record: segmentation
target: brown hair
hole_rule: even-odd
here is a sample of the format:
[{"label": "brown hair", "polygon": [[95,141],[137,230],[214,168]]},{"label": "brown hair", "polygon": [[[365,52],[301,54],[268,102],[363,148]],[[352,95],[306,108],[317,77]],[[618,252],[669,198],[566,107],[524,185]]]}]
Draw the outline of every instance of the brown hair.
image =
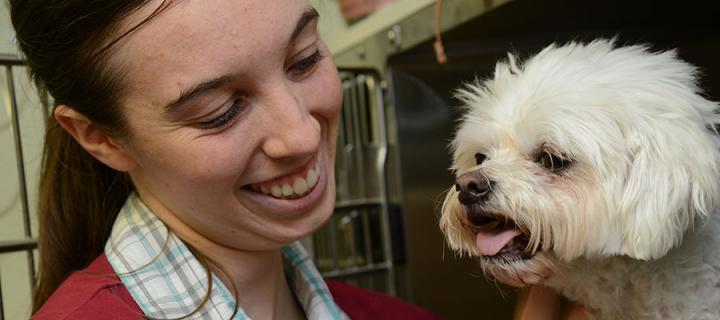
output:
[{"label": "brown hair", "polygon": [[[124,137],[128,134],[126,124],[118,104],[118,98],[122,92],[122,74],[108,65],[105,55],[109,47],[166,8],[170,1],[164,1],[153,14],[128,31],[113,39],[109,39],[122,19],[147,3],[150,0],[10,0],[10,12],[18,43],[26,58],[29,72],[41,95],[50,94],[54,100],[54,106],[67,105],[83,114],[108,135]],[[133,188],[127,173],[115,171],[92,157],[50,116],[47,123],[39,189],[39,224],[38,245],[40,258],[38,280],[33,301],[33,312],[37,311],[60,284],[71,272],[83,269],[102,253],[117,214]]]}]

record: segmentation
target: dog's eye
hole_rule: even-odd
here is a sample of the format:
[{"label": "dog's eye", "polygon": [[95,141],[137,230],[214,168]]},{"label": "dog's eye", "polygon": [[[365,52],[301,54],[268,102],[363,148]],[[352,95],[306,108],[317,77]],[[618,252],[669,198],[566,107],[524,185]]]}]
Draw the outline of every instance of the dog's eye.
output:
[{"label": "dog's eye", "polygon": [[572,163],[570,159],[553,154],[549,152],[543,152],[539,157],[537,161],[546,169],[555,171],[563,169],[567,167]]},{"label": "dog's eye", "polygon": [[483,163],[487,158],[488,157],[484,154],[480,153],[476,153],[475,155],[476,165],[479,165]]}]

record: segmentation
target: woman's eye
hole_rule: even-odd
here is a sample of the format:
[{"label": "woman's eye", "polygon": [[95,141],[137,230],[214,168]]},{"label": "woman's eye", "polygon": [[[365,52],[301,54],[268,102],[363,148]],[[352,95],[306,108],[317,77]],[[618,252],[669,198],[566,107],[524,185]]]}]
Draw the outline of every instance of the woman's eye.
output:
[{"label": "woman's eye", "polygon": [[543,152],[537,161],[545,168],[549,170],[555,171],[564,169],[568,167],[572,162],[571,160],[566,157],[559,156],[548,152]]},{"label": "woman's eye", "polygon": [[317,49],[313,54],[299,61],[294,64],[289,68],[288,72],[295,74],[302,74],[306,73],[315,67],[318,63],[323,57],[322,53]]},{"label": "woman's eye", "polygon": [[234,99],[231,104],[224,113],[210,120],[197,123],[197,127],[201,129],[206,130],[214,129],[222,127],[229,123],[236,118],[244,106],[244,101],[241,99]]}]

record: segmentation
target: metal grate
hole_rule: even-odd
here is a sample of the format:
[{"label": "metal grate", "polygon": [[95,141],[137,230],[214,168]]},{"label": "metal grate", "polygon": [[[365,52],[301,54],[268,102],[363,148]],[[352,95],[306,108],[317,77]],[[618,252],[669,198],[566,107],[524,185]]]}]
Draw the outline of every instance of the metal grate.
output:
[{"label": "metal grate", "polygon": [[[13,241],[6,241],[0,242],[0,254],[4,253],[19,252],[26,251],[30,282],[33,289],[36,283],[35,266],[35,262],[33,251],[38,245],[32,234],[29,205],[27,191],[27,185],[25,165],[22,142],[17,100],[14,79],[13,67],[24,67],[24,61],[15,55],[0,54],[0,65],[3,66],[6,78],[7,90],[7,95],[5,95],[5,104],[9,106],[10,120],[13,134],[19,184],[19,196],[21,203],[25,239],[20,239]],[[4,313],[1,280],[0,276],[0,320],[4,319]]]},{"label": "metal grate", "polygon": [[386,174],[388,154],[388,144],[386,114],[383,91],[379,74],[372,69],[340,69],[344,97],[340,119],[336,158],[336,174],[337,200],[334,214],[328,224],[313,235],[313,249],[315,262],[325,278],[334,278],[374,290],[386,292],[393,295],[397,295],[396,270],[393,257],[393,237],[390,226],[390,205],[387,189]]}]

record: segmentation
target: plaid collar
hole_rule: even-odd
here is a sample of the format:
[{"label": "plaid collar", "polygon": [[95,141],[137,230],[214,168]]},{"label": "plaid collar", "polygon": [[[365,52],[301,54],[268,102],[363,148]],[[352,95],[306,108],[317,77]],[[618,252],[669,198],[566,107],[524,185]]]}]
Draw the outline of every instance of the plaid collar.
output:
[{"label": "plaid collar", "polygon": [[[110,264],[136,302],[148,317],[166,319],[183,317],[193,312],[200,305],[207,294],[208,287],[211,291],[209,299],[200,311],[185,319],[230,319],[235,305],[234,297],[219,279],[213,273],[209,284],[206,271],[185,245],[172,233],[165,226],[133,192],[122,208],[114,224],[110,238],[105,247],[105,253]],[[335,303],[324,281],[310,258],[300,244],[296,242],[281,249],[290,269],[286,269],[293,290],[304,310],[308,319],[349,319]],[[234,319],[250,319],[240,307]]]}]

